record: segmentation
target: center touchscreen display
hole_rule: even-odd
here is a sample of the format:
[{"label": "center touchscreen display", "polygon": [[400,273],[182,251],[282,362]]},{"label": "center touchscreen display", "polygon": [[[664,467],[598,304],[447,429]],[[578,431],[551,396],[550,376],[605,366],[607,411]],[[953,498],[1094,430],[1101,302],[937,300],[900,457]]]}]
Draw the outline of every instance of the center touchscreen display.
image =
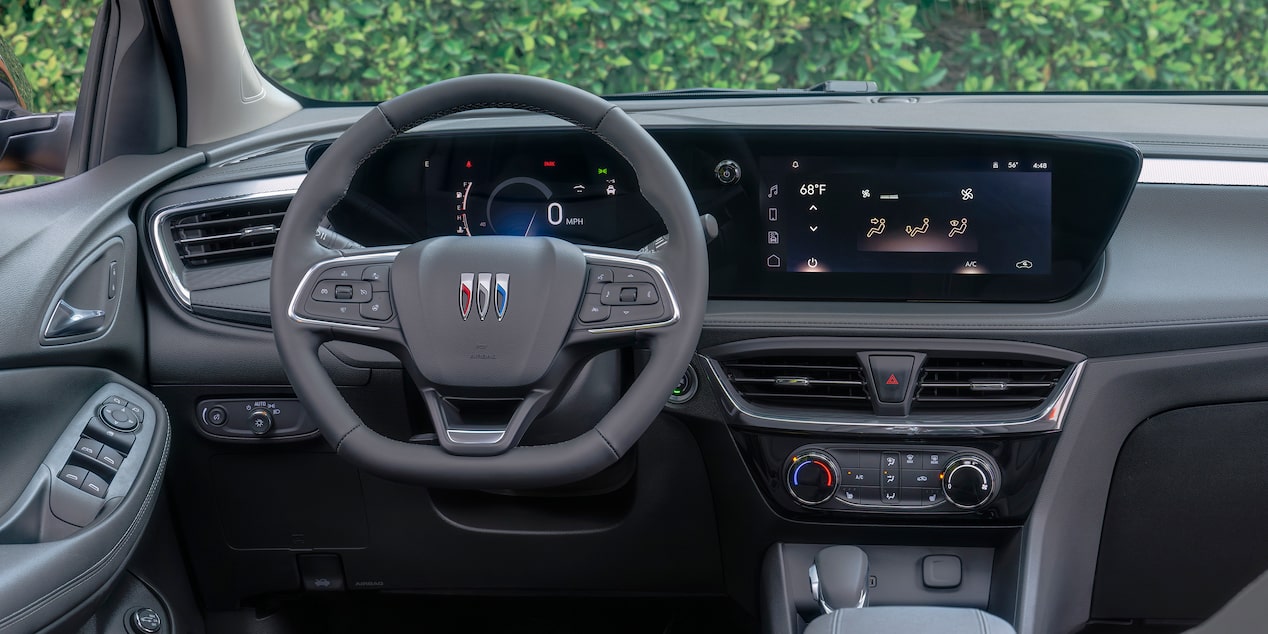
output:
[{"label": "center touchscreen display", "polygon": [[760,162],[760,237],[764,268],[770,272],[989,275],[1048,275],[1053,268],[1053,202],[1052,167],[1047,161],[974,159],[966,161],[867,165],[837,157],[813,156],[764,157]]}]

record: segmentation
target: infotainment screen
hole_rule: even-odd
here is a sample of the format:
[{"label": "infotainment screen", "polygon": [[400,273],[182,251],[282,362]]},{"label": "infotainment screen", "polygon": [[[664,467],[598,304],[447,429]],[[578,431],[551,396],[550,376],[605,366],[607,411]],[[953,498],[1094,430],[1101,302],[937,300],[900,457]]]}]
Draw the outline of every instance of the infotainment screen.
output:
[{"label": "infotainment screen", "polygon": [[757,233],[767,270],[796,273],[867,273],[963,275],[1048,275],[1052,267],[1052,163],[1048,160],[1011,160],[1007,157],[921,161],[877,166],[842,157],[797,155],[760,158],[759,218],[763,218],[763,231]]}]

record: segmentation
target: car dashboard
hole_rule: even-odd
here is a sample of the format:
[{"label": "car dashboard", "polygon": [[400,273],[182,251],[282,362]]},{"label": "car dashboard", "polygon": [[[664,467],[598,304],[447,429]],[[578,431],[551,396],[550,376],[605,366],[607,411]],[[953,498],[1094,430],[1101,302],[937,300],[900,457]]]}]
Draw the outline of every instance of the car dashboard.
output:
[{"label": "car dashboard", "polygon": [[[1146,533],[1177,507],[1139,490],[1174,482],[1165,465],[1132,456],[1174,450],[1223,466],[1223,451],[1252,455],[1263,439],[1229,449],[1217,434],[1245,434],[1268,392],[1254,376],[1265,359],[1264,213],[1268,144],[1235,143],[1231,128],[1259,125],[1252,107],[1167,103],[1160,99],[930,97],[899,103],[876,97],[681,99],[622,102],[679,167],[709,235],[709,304],[696,357],[636,455],[583,489],[585,497],[427,491],[375,480],[337,463],[288,387],[268,328],[271,245],[308,168],[363,108],[307,109],[252,136],[205,149],[208,165],[167,182],[139,203],[136,219],[145,236],[149,358],[155,391],[192,436],[174,477],[177,498],[218,500],[216,512],[190,505],[176,510],[206,548],[190,556],[198,574],[234,583],[205,585],[204,602],[225,606],[295,585],[295,549],[339,552],[348,587],[399,590],[503,589],[572,590],[579,577],[597,592],[726,593],[762,606],[772,632],[818,609],[800,580],[809,545],[847,541],[869,545],[877,579],[872,604],[920,602],[987,608],[1040,631],[1068,631],[1085,621],[1067,607],[1089,604],[1091,618],[1198,618],[1268,564],[1268,551],[1236,534],[1236,513],[1209,497],[1187,496],[1194,535]],[[363,166],[318,231],[318,241],[347,255],[443,236],[549,236],[583,245],[654,253],[666,231],[630,166],[600,138],[545,116],[498,110],[447,117],[401,136]],[[392,356],[351,344],[330,344],[321,357],[350,404],[386,436],[420,442],[431,431],[408,376]],[[610,404],[641,366],[638,346],[592,360],[530,444],[566,438]],[[1228,577],[1188,566],[1209,591],[1138,598],[1129,589],[1147,582],[1159,554],[1199,547],[1197,541],[1233,544],[1248,556]],[[492,547],[491,533],[515,560],[495,583],[428,543]],[[932,553],[958,556],[965,581],[953,590],[928,588],[906,572]],[[305,492],[269,515],[262,480],[270,491]],[[590,564],[616,538],[627,546],[604,571]],[[257,434],[250,413],[262,406],[279,411],[270,429]],[[1223,481],[1218,468],[1179,484],[1184,492]],[[531,543],[567,538],[571,549],[532,552]],[[576,573],[542,580],[543,566]],[[1192,443],[1173,435],[1185,423]]]}]

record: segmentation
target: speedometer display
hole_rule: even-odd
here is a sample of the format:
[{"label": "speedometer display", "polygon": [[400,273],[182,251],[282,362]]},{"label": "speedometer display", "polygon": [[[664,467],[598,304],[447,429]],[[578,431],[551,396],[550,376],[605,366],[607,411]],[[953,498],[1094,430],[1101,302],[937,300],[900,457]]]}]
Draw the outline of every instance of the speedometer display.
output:
[{"label": "speedometer display", "polygon": [[628,164],[613,149],[586,132],[522,133],[414,137],[398,140],[361,168],[347,202],[329,216],[338,232],[366,246],[401,244],[442,235],[473,235],[550,236],[576,243],[638,249],[664,233],[662,222],[639,192],[638,183]]}]

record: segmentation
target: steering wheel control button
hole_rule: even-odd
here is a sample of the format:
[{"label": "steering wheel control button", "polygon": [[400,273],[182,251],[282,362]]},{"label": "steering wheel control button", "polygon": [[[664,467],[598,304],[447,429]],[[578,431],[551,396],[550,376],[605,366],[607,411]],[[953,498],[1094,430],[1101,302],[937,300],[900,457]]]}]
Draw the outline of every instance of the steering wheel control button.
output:
[{"label": "steering wheel control button", "polygon": [[343,321],[358,320],[360,315],[358,304],[349,302],[334,302],[314,301],[310,300],[305,307],[305,313],[312,317],[320,319],[335,319]]},{"label": "steering wheel control button", "polygon": [[81,437],[76,445],[74,451],[79,454],[91,458],[97,458],[103,447],[103,443],[86,437]]},{"label": "steering wheel control button", "polygon": [[995,470],[983,455],[969,453],[958,455],[951,460],[942,472],[942,486],[948,500],[958,507],[966,509],[977,509],[990,502],[996,491]]},{"label": "steering wheel control button", "polygon": [[369,282],[373,292],[383,292],[389,290],[389,280],[390,266],[385,264],[383,265],[377,265],[367,266],[362,273],[362,280]]},{"label": "steering wheel control button", "polygon": [[637,283],[651,283],[654,281],[650,273],[641,270],[628,268],[614,268],[614,282],[622,284]]},{"label": "steering wheel control button", "polygon": [[80,489],[100,498],[105,498],[109,484],[102,478],[96,474],[89,471],[85,477],[84,482]]},{"label": "steering wheel control button", "polygon": [[611,307],[603,303],[599,294],[586,294],[579,313],[579,321],[586,324],[603,322],[609,319],[612,311]]},{"label": "steering wheel control button", "polygon": [[319,280],[330,280],[342,282],[357,280],[362,280],[365,268],[362,266],[338,266],[326,269],[320,276]]},{"label": "steering wheel control button", "polygon": [[611,306],[611,317],[609,321],[610,325],[626,325],[650,323],[660,320],[665,315],[661,305],[632,305],[628,306]]},{"label": "steering wheel control button", "polygon": [[878,399],[881,403],[903,403],[906,398],[910,381],[914,370],[915,358],[911,356],[895,355],[873,355],[868,358],[870,366],[873,386]]},{"label": "steering wheel control button", "polygon": [[344,578],[341,561],[338,555],[330,554],[297,555],[297,562],[303,589],[309,591],[331,592],[345,590]]},{"label": "steering wheel control button", "polygon": [[600,292],[602,286],[613,281],[613,273],[612,269],[604,267],[590,267],[588,273],[588,285],[587,292],[592,293],[596,293]]},{"label": "steering wheel control button", "polygon": [[77,466],[67,465],[58,473],[58,478],[77,489],[81,487],[88,474],[87,469]]},{"label": "steering wheel control button", "polygon": [[259,408],[252,411],[248,416],[248,425],[252,433],[257,436],[263,436],[269,433],[273,427],[273,417],[269,410],[264,408]]},{"label": "steering wheel control button", "polygon": [[158,613],[154,610],[150,608],[140,608],[131,613],[129,620],[130,628],[137,634],[158,634],[162,628],[162,621]]},{"label": "steering wheel control button", "polygon": [[360,316],[363,318],[376,321],[387,321],[393,318],[393,312],[389,292],[374,292],[372,300],[366,303],[360,304]]},{"label": "steering wheel control button", "polygon": [[787,472],[788,491],[799,503],[809,506],[819,505],[833,498],[840,483],[840,473],[834,460],[826,452],[809,451],[799,453],[793,456]]},{"label": "steering wheel control button", "polygon": [[85,429],[84,434],[90,438],[97,440],[122,452],[126,453],[130,451],[135,441],[135,434],[118,430],[104,423],[101,419],[95,417],[90,420]]}]

